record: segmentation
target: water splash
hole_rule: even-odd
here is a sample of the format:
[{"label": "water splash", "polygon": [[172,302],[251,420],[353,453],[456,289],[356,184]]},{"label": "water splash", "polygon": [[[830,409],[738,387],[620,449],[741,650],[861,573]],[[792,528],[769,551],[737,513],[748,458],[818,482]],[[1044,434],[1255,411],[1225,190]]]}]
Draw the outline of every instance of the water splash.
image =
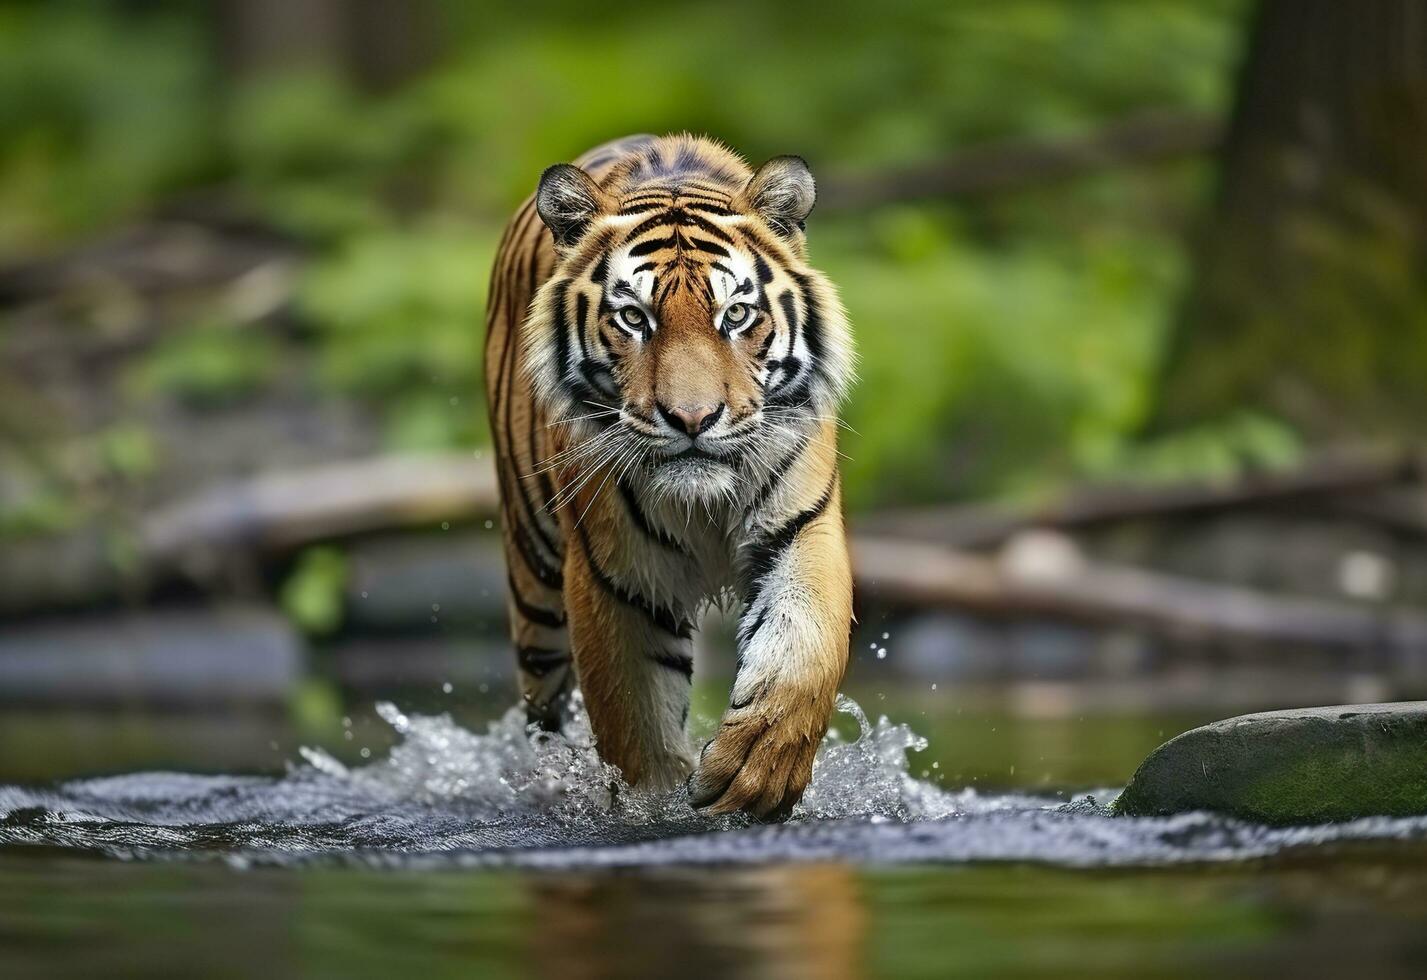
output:
[{"label": "water splash", "polygon": [[512,709],[479,734],[460,727],[448,716],[411,716],[384,702],[377,711],[401,738],[385,759],[349,768],[320,749],[306,749],[281,779],[150,773],[69,782],[53,788],[0,787],[0,846],[41,845],[78,849],[126,858],[218,856],[237,864],[339,860],[378,864],[508,865],[561,868],[670,864],[732,864],[794,860],[847,860],[863,862],[1018,860],[1077,866],[1114,866],[1257,858],[1287,849],[1364,839],[1416,839],[1427,836],[1427,819],[1374,818],[1325,827],[1266,828],[1207,814],[1145,819],[1113,818],[1093,799],[1071,803],[1045,796],[951,792],[909,775],[907,753],[927,746],[909,727],[880,718],[874,725],[851,699],[839,698],[836,708],[854,719],[859,733],[849,741],[831,733],[819,751],[809,791],[787,824],[764,826],[740,816],[712,817],[693,810],[682,790],[652,795],[631,791],[595,752],[587,719],[578,704],[565,734],[527,732],[522,710]]}]

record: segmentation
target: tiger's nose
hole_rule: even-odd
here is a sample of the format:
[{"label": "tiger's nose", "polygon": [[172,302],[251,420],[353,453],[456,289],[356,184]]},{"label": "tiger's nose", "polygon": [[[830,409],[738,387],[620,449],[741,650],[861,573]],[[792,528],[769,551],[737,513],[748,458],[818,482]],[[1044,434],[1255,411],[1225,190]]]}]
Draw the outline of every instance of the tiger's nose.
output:
[{"label": "tiger's nose", "polygon": [[658,404],[658,410],[665,421],[673,427],[686,433],[692,437],[704,432],[711,428],[721,416],[724,410],[724,404],[694,406],[682,405],[671,408]]}]

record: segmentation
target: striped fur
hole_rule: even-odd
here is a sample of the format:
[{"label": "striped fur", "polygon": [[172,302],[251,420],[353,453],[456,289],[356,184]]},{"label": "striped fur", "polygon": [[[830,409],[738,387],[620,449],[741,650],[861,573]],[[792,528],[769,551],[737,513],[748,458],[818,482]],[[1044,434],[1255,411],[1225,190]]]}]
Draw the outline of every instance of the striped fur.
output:
[{"label": "striped fur", "polygon": [[[664,789],[687,779],[695,806],[785,816],[804,790],[845,667],[851,610],[851,584],[840,503],[836,412],[852,376],[853,351],[847,319],[831,283],[807,264],[803,222],[813,204],[813,179],[800,159],[774,158],[754,173],[737,155],[707,139],[685,136],[628,138],[593,150],[576,164],[551,168],[507,228],[493,271],[486,347],[487,393],[503,501],[502,525],[510,573],[510,615],[524,698],[533,721],[555,729],[577,676],[601,753],[635,785]],[[741,600],[738,673],[720,729],[695,760],[684,731],[692,672],[691,627],[704,603]]]}]

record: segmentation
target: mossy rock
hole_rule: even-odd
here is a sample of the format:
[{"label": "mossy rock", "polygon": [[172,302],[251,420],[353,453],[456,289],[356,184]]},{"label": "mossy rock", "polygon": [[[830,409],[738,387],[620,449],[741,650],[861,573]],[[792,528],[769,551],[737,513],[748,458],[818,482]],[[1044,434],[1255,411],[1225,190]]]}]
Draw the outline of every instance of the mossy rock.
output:
[{"label": "mossy rock", "polygon": [[1266,824],[1282,825],[1336,822],[1374,815],[1403,816],[1427,814],[1427,701],[1296,709],[1252,714],[1216,722],[1180,735],[1159,747],[1143,762],[1111,809],[1118,814],[1144,817],[1206,809]]}]

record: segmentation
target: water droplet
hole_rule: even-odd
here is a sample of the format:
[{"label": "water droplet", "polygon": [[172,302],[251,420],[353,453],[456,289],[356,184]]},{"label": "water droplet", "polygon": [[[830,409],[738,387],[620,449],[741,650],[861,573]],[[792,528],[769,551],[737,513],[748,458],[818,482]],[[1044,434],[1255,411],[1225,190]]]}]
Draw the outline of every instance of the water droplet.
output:
[{"label": "water droplet", "polygon": [[484,528],[488,530],[492,529],[494,525],[492,519],[488,519],[484,521]]},{"label": "water droplet", "polygon": [[441,530],[445,531],[449,530],[450,526],[449,521],[443,521],[441,524]]},{"label": "water droplet", "polygon": [[371,752],[370,748],[365,746],[360,749],[359,755],[364,759],[369,759],[371,756]]},{"label": "water droplet", "polygon": [[454,687],[451,682],[447,681],[442,684],[442,690],[444,694],[449,694],[453,693]]},{"label": "water droplet", "polygon": [[881,660],[886,658],[887,654],[886,648],[878,648],[876,653],[877,659]]},{"label": "water droplet", "polygon": [[890,639],[890,633],[886,631],[881,633],[881,639],[885,641],[886,640]]}]

